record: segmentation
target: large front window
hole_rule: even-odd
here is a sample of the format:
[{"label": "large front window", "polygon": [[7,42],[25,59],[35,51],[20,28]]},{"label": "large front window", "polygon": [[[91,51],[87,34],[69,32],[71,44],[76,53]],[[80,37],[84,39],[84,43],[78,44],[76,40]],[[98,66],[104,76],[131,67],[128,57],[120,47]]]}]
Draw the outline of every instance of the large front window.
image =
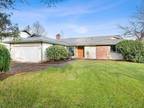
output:
[{"label": "large front window", "polygon": [[70,56],[74,56],[74,47],[70,47],[68,48],[70,55]]},{"label": "large front window", "polygon": [[111,52],[117,52],[116,47],[117,46],[113,45],[111,47]]}]

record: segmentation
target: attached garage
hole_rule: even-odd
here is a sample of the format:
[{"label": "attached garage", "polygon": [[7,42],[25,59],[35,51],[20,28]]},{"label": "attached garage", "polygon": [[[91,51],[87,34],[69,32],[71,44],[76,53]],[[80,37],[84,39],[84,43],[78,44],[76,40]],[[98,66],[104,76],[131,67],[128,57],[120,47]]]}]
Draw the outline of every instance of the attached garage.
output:
[{"label": "attached garage", "polygon": [[45,37],[29,37],[31,38],[27,38],[19,41],[13,42],[15,41],[7,42],[10,46],[10,51],[12,60],[18,62],[22,62],[37,63],[44,62],[48,60],[47,56],[46,55],[46,48],[47,48],[53,45],[62,45],[64,46],[65,44],[60,42],[53,39],[52,39]]},{"label": "attached garage", "polygon": [[13,44],[9,47],[11,47],[11,56],[13,60],[13,61],[22,62],[41,62],[42,58],[41,54],[42,52],[42,45],[39,43],[29,43],[25,44]]}]

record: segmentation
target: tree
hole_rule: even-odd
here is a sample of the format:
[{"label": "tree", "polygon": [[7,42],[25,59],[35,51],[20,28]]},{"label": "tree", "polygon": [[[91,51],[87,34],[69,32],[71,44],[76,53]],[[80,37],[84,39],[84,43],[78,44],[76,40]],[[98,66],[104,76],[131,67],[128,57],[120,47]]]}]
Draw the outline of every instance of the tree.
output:
[{"label": "tree", "polygon": [[18,39],[19,35],[19,29],[17,24],[13,25],[11,22],[10,18],[10,14],[2,13],[0,13],[0,40],[1,40],[6,37],[13,37],[13,38],[15,41],[17,37]]},{"label": "tree", "polygon": [[124,29],[124,36],[129,37],[134,37],[138,40],[143,40],[144,38],[144,2],[142,2],[142,6],[138,9],[136,14],[133,18],[133,20],[129,22],[129,25],[125,27],[121,26],[120,27],[123,31]]},{"label": "tree", "polygon": [[43,26],[37,21],[35,22],[34,22],[32,26],[29,25],[25,27],[23,31],[24,31],[30,35],[31,36],[35,35],[44,36],[46,35],[46,32]]},{"label": "tree", "polygon": [[132,40],[125,40],[120,42],[116,45],[116,47],[118,52],[120,52],[123,56],[125,60],[134,62],[143,63],[144,63],[144,43],[142,41]]},{"label": "tree", "polygon": [[[0,9],[5,9],[14,8],[15,6],[16,1],[19,1],[17,0],[0,0]],[[54,5],[61,1],[64,1],[62,0],[38,0],[41,2],[45,4],[50,7],[52,6],[56,6]],[[27,0],[20,0],[22,3],[27,2],[29,1]]]},{"label": "tree", "polygon": [[0,9],[7,9],[13,7],[13,6],[15,2],[15,0],[0,0]]},{"label": "tree", "polygon": [[[16,25],[12,26],[10,19],[10,14],[6,14],[6,12],[2,12],[0,11],[0,39],[2,39],[2,37],[12,36],[16,37],[18,37],[15,35],[18,34],[18,25],[16,28]],[[13,8],[14,10],[15,4],[17,0],[0,0],[0,10],[2,10]],[[47,5],[48,7],[55,6],[55,4],[61,1],[64,1],[62,0],[38,0],[41,2]],[[41,27],[39,23],[35,23],[34,27],[33,32],[36,32],[36,34],[40,34],[40,35],[44,33],[44,28],[42,26]],[[14,34],[12,35],[12,33],[10,33],[7,31],[11,29],[12,30],[14,30]],[[21,0],[22,3],[29,1],[27,0]],[[17,33],[16,32],[17,29]],[[11,27],[13,28],[10,28]]]},{"label": "tree", "polygon": [[12,36],[14,41],[15,41],[19,39],[20,38],[19,33],[19,28],[17,24],[13,25],[10,27],[11,32],[9,33],[11,33],[10,36],[11,38]]},{"label": "tree", "polygon": [[11,22],[9,18],[11,16],[9,14],[1,13],[0,14],[0,39],[1,41],[3,37],[6,37],[6,33],[5,33],[7,29],[11,24]]},{"label": "tree", "polygon": [[37,21],[34,23],[33,24],[31,28],[31,34],[42,35],[40,36],[46,35],[46,33],[44,27]]}]

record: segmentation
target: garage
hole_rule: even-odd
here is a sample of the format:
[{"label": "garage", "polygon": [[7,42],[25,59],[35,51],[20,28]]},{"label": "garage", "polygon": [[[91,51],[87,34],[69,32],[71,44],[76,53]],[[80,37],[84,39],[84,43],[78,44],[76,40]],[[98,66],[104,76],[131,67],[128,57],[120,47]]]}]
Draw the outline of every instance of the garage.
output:
[{"label": "garage", "polygon": [[41,56],[42,49],[41,48],[41,44],[35,43],[28,43],[30,44],[26,43],[28,44],[14,44],[10,46],[11,48],[11,59],[12,57],[13,61],[22,62],[41,62],[42,57]]}]

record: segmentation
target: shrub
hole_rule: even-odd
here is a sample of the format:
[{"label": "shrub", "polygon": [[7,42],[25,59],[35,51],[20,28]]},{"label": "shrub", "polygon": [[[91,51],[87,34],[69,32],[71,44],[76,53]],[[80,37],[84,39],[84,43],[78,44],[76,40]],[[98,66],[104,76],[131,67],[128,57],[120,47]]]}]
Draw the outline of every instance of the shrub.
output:
[{"label": "shrub", "polygon": [[9,51],[8,50],[6,47],[0,44],[0,72],[5,72],[9,70],[10,64],[10,60],[11,60]]},{"label": "shrub", "polygon": [[63,60],[67,58],[68,58],[68,53],[67,49],[62,46],[54,45],[55,46],[50,46],[50,47],[46,49],[46,54],[49,60]]},{"label": "shrub", "polygon": [[128,40],[124,40],[126,41],[123,41],[117,44],[116,47],[119,53],[120,52],[122,54],[125,60],[134,62],[143,63],[144,63],[144,43],[141,41]]}]

